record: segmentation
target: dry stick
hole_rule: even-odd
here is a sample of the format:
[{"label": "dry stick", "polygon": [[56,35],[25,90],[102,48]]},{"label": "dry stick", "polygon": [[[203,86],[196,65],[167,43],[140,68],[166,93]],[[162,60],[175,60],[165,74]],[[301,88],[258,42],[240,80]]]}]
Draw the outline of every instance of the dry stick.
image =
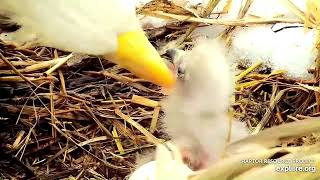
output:
[{"label": "dry stick", "polygon": [[[320,30],[318,29],[317,31],[316,44],[315,46],[317,50],[317,57],[315,61],[316,61],[316,71],[314,73],[315,79],[319,86],[320,86]],[[317,107],[317,112],[320,112],[320,93],[316,91],[315,92]]]},{"label": "dry stick", "polygon": [[[13,82],[22,82],[25,80],[20,78],[22,77],[18,76],[8,76],[6,77],[0,77],[0,81]],[[41,82],[54,79],[55,78],[51,76],[51,78],[45,77],[33,78],[35,77],[26,78],[31,82]]]},{"label": "dry stick", "polygon": [[[54,94],[53,89],[54,85],[53,81],[51,81],[49,89],[50,89],[50,102],[51,118],[51,122],[52,124],[56,124],[56,119],[54,113],[55,115],[54,100]],[[57,137],[57,133],[54,127],[52,127],[52,137],[55,139]]]},{"label": "dry stick", "polygon": [[21,144],[22,142],[21,141],[25,133],[25,131],[23,130],[21,131],[19,131],[17,135],[17,137],[13,144],[11,145],[11,149],[15,149],[14,150],[18,149],[18,148]]},{"label": "dry stick", "polygon": [[62,72],[59,68],[58,72],[61,84],[61,92],[63,95],[67,95],[66,87],[65,84],[65,80]]},{"label": "dry stick", "polygon": [[222,12],[224,14],[229,13],[229,9],[230,10],[232,6],[233,0],[226,0],[226,4],[223,9]]},{"label": "dry stick", "polygon": [[32,92],[27,98],[27,99],[23,105],[18,115],[16,122],[17,125],[18,123],[18,122],[21,116],[24,109],[24,106],[25,108],[28,101],[31,97],[33,95],[35,95],[37,98],[48,111],[49,112],[50,112],[49,110],[45,105],[38,95],[36,93],[37,89],[39,88],[40,89],[42,85],[47,84],[47,82],[40,84],[39,87],[37,87],[33,90],[30,86],[30,88]]},{"label": "dry stick", "polygon": [[235,81],[237,82],[242,79],[251,72],[257,68],[262,64],[262,61],[259,61],[257,62],[253,65],[248,68],[242,72],[237,76],[236,77]]},{"label": "dry stick", "polygon": [[[214,9],[218,4],[221,1],[219,0],[210,0],[208,3],[206,8],[201,15],[201,17],[207,17],[211,14]],[[198,26],[201,23],[193,23],[189,29],[187,31],[184,37],[183,36],[183,41],[180,43],[178,44],[180,45],[185,41]]]},{"label": "dry stick", "polygon": [[[54,105],[54,95],[53,91],[54,85],[53,81],[51,81],[50,85],[49,89],[50,87],[50,101],[51,117],[51,122],[52,124],[56,124],[55,110]],[[54,127],[52,125],[51,129],[52,127],[52,135],[53,139],[56,139],[57,135],[57,133]],[[58,55],[57,50],[55,50],[54,53],[54,57],[55,59],[59,58]]]},{"label": "dry stick", "polygon": [[208,3],[206,8],[203,12],[201,16],[204,17],[206,17],[210,15],[214,9],[218,4],[220,1],[221,0],[210,0]]},{"label": "dry stick", "polygon": [[147,137],[149,141],[155,144],[155,145],[160,144],[162,143],[160,139],[159,139],[154,136],[138,123],[133,120],[132,119],[132,118],[127,115],[123,114],[117,107],[114,112],[120,117],[125,120],[129,123],[136,128]]},{"label": "dry stick", "polygon": [[204,23],[214,25],[236,26],[256,25],[257,24],[265,24],[286,23],[291,23],[289,24],[296,23],[304,23],[300,20],[298,19],[294,19],[274,18],[265,19],[261,18],[247,18],[231,20],[214,19],[204,18],[197,18],[189,16],[183,15],[179,15],[161,12],[162,11],[156,11],[154,12],[147,12],[143,14],[164,19],[173,19],[186,22],[191,22]]},{"label": "dry stick", "polygon": [[[244,5],[243,8],[241,8],[238,14],[238,18],[240,19],[244,19],[243,18],[249,9],[253,1],[254,0],[247,0]],[[229,27],[223,31],[222,36],[222,37],[226,39],[228,45],[230,45],[231,42],[229,36],[230,38],[230,34],[236,27],[237,26],[233,26]]]},{"label": "dry stick", "polygon": [[[38,61],[33,61],[29,60],[25,61],[20,61],[20,58],[19,61],[15,60],[11,61],[11,64],[14,66],[28,66],[33,65],[39,63]],[[8,66],[4,63],[0,62],[0,67],[4,66]]]},{"label": "dry stick", "polygon": [[117,132],[117,130],[115,126],[113,126],[112,135],[113,133],[114,140],[116,144],[117,149],[118,147],[119,155],[123,155],[124,153],[124,149],[119,138],[119,136]]},{"label": "dry stick", "polygon": [[155,107],[154,110],[151,122],[150,129],[150,133],[154,133],[156,129],[156,127],[158,123],[159,114],[160,110],[160,109],[159,105],[158,107]]},{"label": "dry stick", "polygon": [[[6,59],[2,54],[3,53],[0,53],[0,57],[8,66],[12,68],[12,70],[20,76],[20,77],[33,86],[37,89],[38,88],[37,85],[32,82],[28,79],[15,68],[11,63],[11,62]],[[42,104],[46,107],[44,104],[35,92],[35,90],[33,90],[30,86],[30,90],[31,89],[33,94],[39,99]],[[54,115],[50,114],[54,117],[55,119]],[[50,112],[48,109],[47,110]]]},{"label": "dry stick", "polygon": [[252,134],[256,134],[260,132],[265,126],[268,122],[268,121],[273,109],[274,109],[276,105],[280,100],[281,98],[287,90],[288,89],[286,89],[279,91],[279,92],[275,97],[270,103],[270,107],[268,108],[267,109],[267,110],[260,122],[256,127]]},{"label": "dry stick", "polygon": [[242,19],[245,15],[249,9],[251,5],[254,0],[247,0],[245,3],[243,8],[239,11],[238,16],[239,19]]},{"label": "dry stick", "polygon": [[133,95],[131,101],[133,103],[134,103],[146,106],[155,108],[161,105],[158,103],[160,102],[152,100],[145,97],[140,96],[136,95]]},{"label": "dry stick", "polygon": [[61,58],[61,61],[60,61],[51,68],[44,73],[47,75],[49,75],[60,67],[68,61],[66,60],[68,60],[73,56],[72,53],[67,56],[63,58]]},{"label": "dry stick", "polygon": [[[181,36],[174,41],[168,43],[165,47],[160,50],[160,54],[164,54],[168,48],[169,49],[173,47],[171,46],[178,46],[182,45],[182,44],[190,35],[193,31],[197,27],[200,22],[192,22],[191,26],[187,31],[184,36]],[[216,6],[219,2],[221,0],[210,0],[206,8],[201,15],[202,17],[206,17],[211,14],[212,11]],[[151,15],[152,17],[152,13],[153,14],[157,12],[153,12],[150,14],[150,12],[146,12],[145,14],[147,15]],[[188,18],[183,18],[186,19],[191,18],[191,16],[184,16]],[[194,18],[197,19],[202,19],[200,18]],[[176,15],[170,14],[171,15],[175,16]],[[165,13],[163,14],[167,14],[167,15],[169,14]],[[159,14],[158,14],[158,15],[162,16]],[[171,16],[170,18],[172,18]],[[173,19],[175,19],[174,17]]]},{"label": "dry stick", "polygon": [[[99,136],[97,137],[96,137],[80,142],[78,145],[82,147],[91,143],[94,143],[95,142],[108,140],[108,137],[106,136]],[[72,147],[68,149],[67,149],[66,153],[70,153],[78,148],[79,147],[76,146]]]},{"label": "dry stick", "polygon": [[54,124],[51,125],[62,135],[67,139],[83,150],[89,154],[93,157],[102,162],[108,167],[114,169],[122,169],[126,170],[127,168],[120,167],[107,162],[108,161],[105,161],[96,156],[92,153],[86,149],[81,146],[75,141],[62,131]]},{"label": "dry stick", "polygon": [[95,115],[91,109],[84,103],[85,104],[83,104],[88,113],[89,113],[94,120],[102,131],[104,131],[109,137],[113,137],[111,132],[105,127],[104,127],[103,123],[101,123],[97,117]]},{"label": "dry stick", "polygon": [[61,60],[59,59],[55,59],[46,61],[40,62],[36,63],[38,64],[33,64],[26,67],[21,71],[27,72],[30,72],[39,70],[50,67],[56,64]]},{"label": "dry stick", "polygon": [[37,86],[36,84],[32,82],[28,79],[20,72],[16,69],[6,57],[4,57],[2,53],[0,53],[0,57],[12,70],[24,80],[30,84],[35,87],[37,87]]},{"label": "dry stick", "polygon": [[56,159],[56,158],[64,153],[69,149],[71,145],[69,144],[67,144],[64,148],[60,149],[55,155],[51,157],[47,160],[46,164],[50,164],[52,160]]},{"label": "dry stick", "polygon": [[284,3],[289,10],[298,17],[304,22],[306,22],[305,16],[306,17],[304,12],[302,11],[293,3],[292,2],[291,0],[279,0],[283,2],[281,3]]},{"label": "dry stick", "polygon": [[157,92],[153,90],[152,90],[148,88],[147,88],[139,83],[135,80],[131,78],[121,75],[110,73],[106,71],[102,71],[104,72],[89,72],[93,74],[97,74],[112,78],[125,84],[136,88],[143,91],[150,92]]},{"label": "dry stick", "polygon": [[[206,17],[210,15],[213,10],[217,5],[220,1],[221,0],[210,0],[206,8],[201,15],[201,17]],[[183,37],[181,42],[177,42],[180,43],[177,45],[181,45],[191,34],[194,30],[198,27],[199,23],[193,23],[189,29],[187,31],[184,37]]]},{"label": "dry stick", "polygon": [[121,133],[122,134],[123,134],[130,138],[132,141],[133,139],[133,142],[137,143],[138,141],[138,139],[129,128],[125,128],[127,127],[122,123],[119,121],[115,119],[114,119],[112,123],[114,127],[115,126]]},{"label": "dry stick", "polygon": [[[320,53],[318,49],[318,54],[316,60],[316,69],[315,74],[314,72],[316,82],[318,82],[319,87],[320,85]],[[317,107],[317,112],[320,112],[320,93],[316,91],[315,92]]]}]

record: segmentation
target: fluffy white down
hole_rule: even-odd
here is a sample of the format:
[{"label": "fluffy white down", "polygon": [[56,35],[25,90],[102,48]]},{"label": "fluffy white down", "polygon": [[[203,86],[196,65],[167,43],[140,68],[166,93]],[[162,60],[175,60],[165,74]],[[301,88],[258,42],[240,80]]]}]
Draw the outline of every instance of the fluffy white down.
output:
[{"label": "fluffy white down", "polygon": [[[236,62],[252,64],[259,60],[262,61],[273,70],[286,70],[289,77],[301,79],[309,79],[312,75],[308,74],[308,68],[312,67],[313,64],[316,57],[316,53],[314,46],[316,34],[316,30],[311,30],[305,33],[303,28],[295,28],[285,29],[278,32],[273,32],[270,25],[253,25],[246,27],[237,27],[232,35],[233,38],[231,48],[236,55],[232,61]],[[281,0],[255,0],[251,5],[247,14],[257,16],[264,18],[280,17],[285,18],[299,18],[289,10],[284,4],[285,1]],[[212,25],[214,26],[200,27],[195,30],[192,35],[194,37],[201,37],[205,36],[211,38],[215,38],[227,27],[223,26]],[[232,1],[232,4],[229,13],[218,18],[225,19],[235,19],[240,8],[241,1]],[[306,11],[306,5],[304,0],[292,0],[291,2],[302,11]],[[221,12],[227,0],[223,0],[218,5],[214,11],[217,12]],[[274,26],[289,26],[292,24],[277,24]],[[281,27],[273,27],[273,29],[278,29]]]},{"label": "fluffy white down", "polygon": [[170,179],[179,180],[187,180],[190,175],[195,173],[190,169],[182,162],[182,158],[179,149],[175,145],[170,142],[166,142],[165,145],[161,144],[157,145],[156,152],[156,157],[154,161],[151,161],[137,168],[130,176],[129,180],[166,180]]},{"label": "fluffy white down", "polygon": [[114,51],[117,46],[117,35],[122,32],[125,32],[141,28],[135,15],[135,4],[129,0],[66,0],[0,0],[0,11],[12,14],[13,20],[24,26],[17,35],[11,37],[13,41],[20,42],[26,41],[28,37],[36,39],[39,44],[47,46],[53,46],[60,49],[77,52],[99,55]]},{"label": "fluffy white down", "polygon": [[270,26],[256,26],[252,27],[247,27],[238,28],[234,31],[233,36],[232,50],[236,56],[236,60],[247,60],[250,64],[262,60],[272,67],[272,69],[279,69],[286,70],[289,77],[300,78],[308,78],[311,76],[308,72],[308,68],[310,68],[316,57],[316,50],[314,47],[316,33],[314,29],[304,33],[304,28],[291,28],[282,30],[278,32],[273,32]]},{"label": "fluffy white down", "polygon": [[[227,58],[224,51],[223,43],[213,40],[203,40],[198,43],[191,51],[189,51],[182,57],[185,64],[185,81],[180,83],[175,90],[164,103],[164,110],[166,114],[165,121],[168,131],[179,146],[195,146],[200,143],[202,147],[212,154],[210,155],[212,159],[218,158],[221,154],[226,144],[226,140],[229,129],[229,118],[227,115],[231,95],[233,94],[234,84],[233,77],[230,66],[227,62]],[[249,135],[243,123],[237,122],[233,122],[232,136],[233,140],[237,140]]]},{"label": "fluffy white down", "polygon": [[[291,12],[286,6],[284,0],[254,0],[249,9],[248,14],[251,15],[258,16],[264,18],[278,17],[291,18],[296,18],[296,15]],[[301,10],[304,11],[306,10],[306,1],[304,0],[291,0],[292,3]]]}]

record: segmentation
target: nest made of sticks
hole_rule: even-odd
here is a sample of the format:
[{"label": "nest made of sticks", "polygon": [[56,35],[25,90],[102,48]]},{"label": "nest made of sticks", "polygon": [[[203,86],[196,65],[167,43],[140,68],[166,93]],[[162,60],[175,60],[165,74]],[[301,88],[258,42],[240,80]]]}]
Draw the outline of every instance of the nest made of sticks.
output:
[{"label": "nest made of sticks", "polygon": [[[154,143],[169,139],[164,131],[160,128],[162,114],[160,101],[165,95],[164,91],[158,87],[142,80],[136,78],[130,73],[106,61],[101,61],[99,57],[94,57],[74,54],[71,58],[68,52],[63,52],[52,48],[40,47],[29,49],[17,49],[11,45],[0,43],[0,87],[1,91],[0,98],[0,177],[4,179],[56,179],[69,178],[123,179],[134,169],[136,154],[146,149],[154,147]],[[235,117],[246,122],[250,130],[258,132],[265,128],[293,121],[297,121],[310,117],[318,117],[320,110],[318,87],[313,87],[319,83],[317,78],[306,81],[302,81],[286,78],[281,71],[262,73],[255,70],[255,64],[237,76],[237,91],[233,105]],[[231,26],[225,33],[226,38],[234,26],[255,23],[275,23],[273,20],[258,20],[254,22],[241,19],[249,5],[245,5],[238,21],[225,21],[206,18],[219,1],[212,0],[205,9],[191,11],[180,7],[174,8],[174,12],[170,11],[171,4],[167,1],[161,1],[162,5],[154,2],[148,5],[141,13],[161,17],[171,18],[177,21],[161,28],[145,29],[150,35],[150,40],[160,49],[165,49],[171,47],[170,41],[174,41],[176,46],[187,47],[187,34],[200,23],[221,24]],[[320,140],[319,135],[315,134],[287,142],[287,146],[302,146],[314,144]],[[68,63],[56,70],[50,68],[59,62],[68,60]],[[199,17],[193,14],[201,11]],[[147,10],[159,9],[155,12]],[[165,11],[159,12],[164,7]]]}]

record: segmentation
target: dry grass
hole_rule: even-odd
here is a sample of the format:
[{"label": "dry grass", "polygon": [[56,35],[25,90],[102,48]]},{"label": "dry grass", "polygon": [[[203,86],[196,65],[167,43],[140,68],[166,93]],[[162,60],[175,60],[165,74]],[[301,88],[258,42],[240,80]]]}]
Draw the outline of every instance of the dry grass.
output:
[{"label": "dry grass", "polygon": [[[15,49],[13,46],[1,43],[0,48],[0,124],[0,178],[31,179],[60,179],[72,176],[78,179],[88,177],[99,179],[123,179],[134,167],[136,153],[143,151],[168,138],[159,125],[161,119],[160,100],[165,96],[160,88],[135,77],[130,73],[112,64],[102,61],[98,57],[74,56],[73,63],[69,63],[70,53],[60,51],[45,47],[38,47],[30,49]],[[257,133],[266,128],[311,117],[318,117],[320,113],[318,78],[301,81],[286,78],[283,71],[265,72],[260,72],[255,69],[261,64],[257,64],[243,71],[237,78],[235,101],[233,105],[234,111],[234,116],[247,123],[250,130]],[[190,33],[196,25],[211,24],[223,24],[231,27],[225,35],[235,26],[266,23],[287,22],[301,22],[306,20],[300,13],[300,20],[276,19],[242,19],[247,9],[245,7],[238,20],[226,21],[205,18],[208,14],[203,12],[212,11],[212,7],[191,10],[173,5],[166,1],[158,1],[147,5],[140,13],[177,20],[163,28],[146,28],[151,40],[161,49],[173,47],[188,47],[186,34]],[[306,136],[282,143],[283,147],[302,147],[314,144],[320,140],[319,133]],[[279,148],[271,151],[249,154],[248,157],[269,157],[278,153]],[[308,16],[308,25],[313,27],[319,18]],[[258,174],[248,173],[246,177],[253,177]],[[299,13],[295,8],[291,6],[292,10]],[[213,5],[219,1],[211,1]],[[306,147],[305,151],[312,151]],[[312,147],[320,149],[317,145]],[[234,161],[229,162],[234,166]]]},{"label": "dry grass", "polygon": [[[49,67],[37,68],[33,71],[23,71],[30,66],[40,65],[45,61],[55,62],[55,58],[68,57],[66,53],[43,47],[27,50],[29,51],[17,50],[2,43],[1,48],[2,59],[6,59],[13,66],[1,65],[1,72],[10,70],[14,67],[18,73],[1,73],[1,103],[1,163],[4,167],[0,168],[3,177],[48,178],[57,178],[68,177],[69,175],[94,177],[98,175],[102,177],[122,177],[129,173],[134,166],[135,152],[152,147],[154,143],[165,137],[162,131],[155,128],[159,115],[158,101],[164,96],[158,87],[137,79],[126,71],[95,57],[86,58],[81,63],[70,66],[64,65],[59,69],[62,71],[53,71],[48,77],[44,74]],[[32,64],[20,64],[17,62],[27,62],[32,60]],[[153,134],[148,131],[151,127]]]}]

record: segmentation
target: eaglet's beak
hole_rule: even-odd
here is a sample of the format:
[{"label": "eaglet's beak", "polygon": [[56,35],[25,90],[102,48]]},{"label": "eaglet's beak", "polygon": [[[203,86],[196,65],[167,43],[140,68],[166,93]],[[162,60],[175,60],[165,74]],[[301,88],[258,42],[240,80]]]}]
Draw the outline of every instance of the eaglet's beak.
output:
[{"label": "eaglet's beak", "polygon": [[154,47],[151,44],[147,38],[142,30],[138,31],[134,31],[120,34],[118,37],[118,45],[117,52],[111,55],[109,54],[104,57],[110,60],[133,73],[137,76],[141,78],[149,81],[160,86],[167,87],[171,87],[175,85],[175,78],[173,74],[169,69]]}]

